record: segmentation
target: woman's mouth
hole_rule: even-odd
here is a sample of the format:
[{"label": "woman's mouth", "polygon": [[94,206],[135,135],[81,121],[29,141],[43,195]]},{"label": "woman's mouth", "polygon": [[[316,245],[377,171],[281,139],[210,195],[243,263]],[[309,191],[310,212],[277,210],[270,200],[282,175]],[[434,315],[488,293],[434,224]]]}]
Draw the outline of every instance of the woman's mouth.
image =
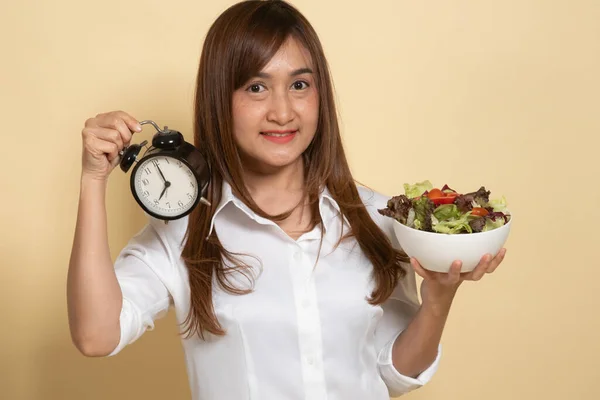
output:
[{"label": "woman's mouth", "polygon": [[295,136],[298,130],[287,130],[285,131],[269,131],[261,132],[261,134],[265,139],[275,143],[282,144],[287,143],[292,140]]}]

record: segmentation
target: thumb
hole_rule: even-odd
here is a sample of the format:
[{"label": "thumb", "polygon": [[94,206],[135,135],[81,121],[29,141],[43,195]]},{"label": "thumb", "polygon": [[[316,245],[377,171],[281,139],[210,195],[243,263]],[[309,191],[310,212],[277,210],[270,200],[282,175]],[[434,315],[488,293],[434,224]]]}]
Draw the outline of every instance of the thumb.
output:
[{"label": "thumb", "polygon": [[110,162],[111,170],[115,168],[120,162],[122,158],[120,155],[116,155],[118,156],[116,157]]},{"label": "thumb", "polygon": [[430,279],[430,275],[420,264],[413,256],[412,258],[411,256],[410,263],[415,272],[422,278],[426,280],[426,279]]}]

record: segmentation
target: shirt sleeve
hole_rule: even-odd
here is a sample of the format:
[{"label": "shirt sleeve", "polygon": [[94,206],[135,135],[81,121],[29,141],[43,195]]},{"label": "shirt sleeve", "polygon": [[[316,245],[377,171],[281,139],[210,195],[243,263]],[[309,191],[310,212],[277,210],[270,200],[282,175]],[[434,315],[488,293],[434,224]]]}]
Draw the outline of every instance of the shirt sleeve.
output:
[{"label": "shirt sleeve", "polygon": [[120,315],[120,339],[118,345],[108,356],[112,356],[118,353],[141,337],[145,331],[154,330],[154,322],[166,314],[173,303],[169,288],[173,285],[174,265],[166,234],[166,230],[159,225],[164,222],[150,219],[140,232],[133,236],[117,257],[114,264],[115,272],[122,292],[123,300]]},{"label": "shirt sleeve", "polygon": [[[415,378],[401,374],[394,366],[392,360],[392,351],[395,340],[406,328],[412,320],[420,307],[420,303],[417,291],[416,275],[409,263],[403,265],[407,273],[394,290],[392,294],[382,305],[383,313],[375,332],[375,343],[378,350],[378,367],[380,375],[387,387],[391,397],[396,397],[407,393],[421,387],[430,381],[438,368],[441,355],[441,345],[438,346],[438,352],[435,360],[429,367]],[[386,207],[387,197],[370,190],[362,189],[364,201],[371,216],[390,240],[395,248],[402,249],[394,233],[392,220],[379,214],[376,210]]]},{"label": "shirt sleeve", "polygon": [[441,355],[441,345],[438,345],[438,350],[436,358],[430,366],[415,378],[401,374],[393,365],[392,351],[394,343],[397,338],[411,322],[420,305],[412,301],[411,297],[416,297],[416,291],[405,291],[407,287],[412,287],[412,283],[406,281],[414,281],[414,275],[407,274],[407,276],[394,293],[382,306],[383,314],[375,333],[379,351],[377,363],[380,375],[387,387],[391,397],[396,397],[422,387],[431,380],[438,368]]}]

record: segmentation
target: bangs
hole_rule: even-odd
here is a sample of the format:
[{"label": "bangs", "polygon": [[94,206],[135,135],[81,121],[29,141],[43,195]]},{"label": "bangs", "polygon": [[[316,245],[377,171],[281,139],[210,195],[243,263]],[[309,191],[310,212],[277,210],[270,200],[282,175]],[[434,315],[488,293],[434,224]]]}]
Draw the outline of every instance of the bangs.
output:
[{"label": "bangs", "polygon": [[230,65],[234,90],[238,89],[250,79],[258,74],[269,62],[288,38],[295,37],[306,47],[305,41],[297,33],[297,28],[300,23],[285,7],[273,7],[273,4],[263,3],[264,7],[259,7],[244,21],[234,30],[236,35],[231,40],[233,48],[231,53],[232,59]]}]

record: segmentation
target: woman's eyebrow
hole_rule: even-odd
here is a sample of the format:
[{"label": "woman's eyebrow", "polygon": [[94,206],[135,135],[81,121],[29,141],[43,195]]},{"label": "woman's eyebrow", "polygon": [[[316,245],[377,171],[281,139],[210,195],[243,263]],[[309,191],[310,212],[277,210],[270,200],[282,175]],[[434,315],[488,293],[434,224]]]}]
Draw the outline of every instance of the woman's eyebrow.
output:
[{"label": "woman's eyebrow", "polygon": [[[313,71],[313,70],[307,67],[306,67],[295,70],[293,71],[288,75],[291,77],[307,73],[312,75]],[[271,76],[273,75],[263,72],[259,72],[256,76],[260,78],[268,79],[273,77]]]}]

